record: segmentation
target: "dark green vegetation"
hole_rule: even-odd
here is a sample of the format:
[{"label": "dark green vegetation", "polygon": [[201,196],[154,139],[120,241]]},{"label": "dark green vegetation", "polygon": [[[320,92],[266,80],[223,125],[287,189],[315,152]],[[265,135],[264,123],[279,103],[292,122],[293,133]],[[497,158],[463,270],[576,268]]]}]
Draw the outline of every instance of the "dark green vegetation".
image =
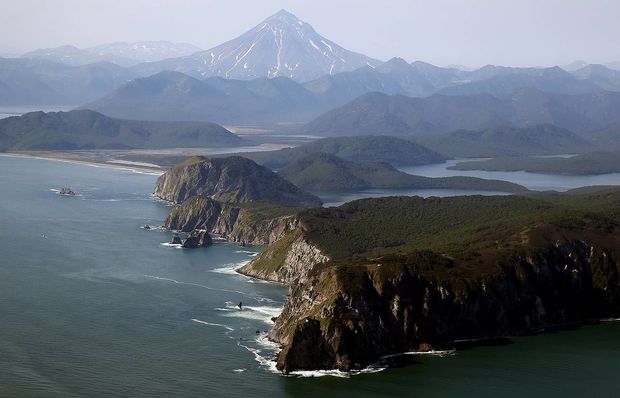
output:
[{"label": "dark green vegetation", "polygon": [[530,88],[524,88],[505,95],[495,96],[488,94],[480,94],[453,96],[443,95],[434,95],[424,98],[414,98],[397,95],[392,96],[379,93],[370,93],[362,96],[339,108],[334,109],[318,117],[304,126],[303,132],[325,136],[334,136],[368,134],[398,135],[444,133],[461,129],[478,130],[499,126],[525,127],[534,124],[551,124],[584,134],[604,127],[620,120],[620,93],[607,91],[575,95],[565,95],[545,92]]},{"label": "dark green vegetation", "polygon": [[[490,197],[478,196],[443,198],[396,197],[358,200],[335,208],[305,210],[298,214],[299,227],[290,231],[241,271],[250,274],[282,275],[282,268],[297,269],[299,279],[293,280],[291,296],[269,336],[284,345],[277,362],[278,369],[287,372],[300,369],[334,368],[344,370],[360,368],[387,354],[449,346],[457,339],[485,339],[533,333],[549,328],[581,324],[604,317],[617,317],[620,313],[620,234],[620,188],[591,188],[560,194],[533,193],[530,197]],[[317,257],[316,250],[326,257]]]},{"label": "dark green vegetation", "polygon": [[522,128],[508,127],[496,127],[480,130],[460,130],[445,134],[436,134],[417,136],[413,140],[423,145],[448,156],[457,157],[491,157],[582,153],[593,149],[594,145],[583,138],[568,130],[551,125],[535,125]]},{"label": "dark green vegetation", "polygon": [[613,173],[620,172],[620,152],[595,152],[566,158],[511,157],[490,159],[481,161],[471,161],[461,162],[449,168],[455,170],[477,170],[500,171],[524,171],[538,173],[558,174],[569,175],[584,175]]},{"label": "dark green vegetation", "polygon": [[243,144],[242,139],[217,124],[202,122],[154,122],[121,120],[111,118],[90,110],[77,110],[68,112],[31,112],[18,117],[0,118],[0,151],[15,150],[62,150],[85,149],[140,148],[203,147],[233,146]]},{"label": "dark green vegetation", "polygon": [[565,193],[534,193],[527,196],[467,196],[446,198],[393,197],[357,200],[336,208],[307,210],[301,214],[307,236],[333,258],[340,259],[361,255],[374,256],[389,253],[405,253],[412,250],[432,250],[455,257],[466,258],[477,250],[490,254],[526,243],[535,243],[525,238],[528,233],[543,226],[579,231],[587,226],[600,231],[615,230],[615,226],[620,220],[620,188],[591,187],[569,191]]},{"label": "dark green vegetation", "polygon": [[356,162],[343,160],[336,156],[317,152],[296,160],[278,172],[280,176],[300,187],[313,192],[354,190],[365,189],[434,189],[441,188],[482,190],[512,192],[526,191],[524,187],[509,182],[468,177],[456,177],[432,178],[407,174],[396,169],[388,163],[378,162]]},{"label": "dark green vegetation", "polygon": [[352,137],[338,137],[321,139],[292,148],[287,148],[276,151],[249,153],[240,153],[239,156],[246,157],[275,170],[285,167],[292,162],[312,153],[323,153],[336,156],[344,160],[357,161],[372,161],[385,162],[397,166],[410,166],[437,163],[445,161],[446,157],[423,146],[402,138],[386,136],[356,136]]},{"label": "dark green vegetation", "polygon": [[206,196],[221,202],[230,203],[259,202],[269,202],[284,205],[303,207],[320,206],[321,202],[318,198],[302,190],[265,167],[257,164],[251,160],[236,156],[231,156],[224,158],[215,158],[193,157],[170,169],[157,179],[154,191],[154,195],[162,199],[179,204],[193,196]]}]

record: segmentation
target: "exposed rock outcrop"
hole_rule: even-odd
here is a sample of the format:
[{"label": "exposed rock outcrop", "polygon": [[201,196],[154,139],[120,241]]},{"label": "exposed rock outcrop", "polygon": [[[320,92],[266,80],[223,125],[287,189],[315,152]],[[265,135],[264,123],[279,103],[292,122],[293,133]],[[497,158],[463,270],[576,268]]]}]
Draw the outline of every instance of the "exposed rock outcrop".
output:
[{"label": "exposed rock outcrop", "polygon": [[62,195],[71,196],[75,196],[76,194],[71,188],[67,187],[64,187],[60,189],[59,194]]},{"label": "exposed rock outcrop", "polygon": [[287,231],[295,227],[296,223],[294,215],[297,209],[278,207],[271,207],[267,205],[260,206],[242,206],[220,202],[204,196],[195,196],[187,199],[180,206],[173,208],[164,222],[163,226],[168,229],[188,232],[198,229],[205,230],[212,234],[220,235],[229,241],[247,244],[269,244],[275,241]]},{"label": "exposed rock outcrop", "polygon": [[212,245],[212,240],[210,236],[207,231],[203,230],[193,230],[190,234],[183,242],[182,247],[185,248],[193,248],[206,247]]},{"label": "exposed rock outcrop", "polygon": [[242,274],[266,280],[289,284],[290,285],[307,282],[308,275],[315,265],[324,263],[330,260],[328,256],[324,255],[318,247],[308,242],[299,231],[291,229],[276,242],[269,246],[266,250],[262,252],[253,260],[238,270]]},{"label": "exposed rock outcrop", "polygon": [[154,194],[158,198],[179,204],[183,203],[187,198],[194,196],[206,196],[221,202],[230,203],[268,202],[283,205],[301,207],[312,207],[321,205],[320,199],[302,190],[265,167],[258,165],[254,161],[238,156],[208,159],[203,157],[195,157],[175,166],[159,177],[155,185]]}]

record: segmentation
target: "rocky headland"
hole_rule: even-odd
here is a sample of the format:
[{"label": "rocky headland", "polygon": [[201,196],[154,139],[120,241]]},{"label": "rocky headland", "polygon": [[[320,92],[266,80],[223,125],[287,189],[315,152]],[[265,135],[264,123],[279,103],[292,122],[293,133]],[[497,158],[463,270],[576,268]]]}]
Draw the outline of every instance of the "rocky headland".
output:
[{"label": "rocky headland", "polygon": [[[358,200],[335,208],[303,208],[298,205],[312,203],[311,195],[278,182],[270,187],[284,187],[280,203],[269,202],[276,192],[264,193],[264,180],[249,188],[250,180],[223,177],[222,166],[205,159],[193,159],[161,176],[155,195],[181,204],[171,211],[163,226],[192,234],[197,230],[218,234],[233,242],[269,245],[257,257],[238,271],[243,274],[290,285],[290,297],[268,336],[283,346],[277,357],[277,368],[286,373],[297,370],[337,369],[345,371],[363,368],[384,356],[404,352],[450,347],[454,340],[499,338],[538,332],[567,325],[579,325],[606,317],[620,317],[620,190],[608,188],[582,190],[560,194],[529,194],[525,196],[470,196],[447,198],[394,197]],[[238,198],[234,203],[220,198]]]},{"label": "rocky headland", "polygon": [[272,171],[265,167],[257,164],[252,160],[237,156],[233,156],[225,158],[215,158],[193,157],[184,162],[173,167],[157,179],[153,195],[164,200],[179,204],[190,197],[195,196],[206,196],[223,203],[241,203],[264,202],[295,207],[312,207],[321,205],[320,199],[302,190],[293,184],[285,180]]},{"label": "rocky headland", "polygon": [[308,210],[297,215],[297,225],[239,271],[244,274],[290,284],[290,297],[268,336],[283,346],[277,359],[277,368],[285,373],[297,370],[335,369],[346,371],[363,368],[384,356],[413,351],[451,347],[453,340],[488,339],[535,333],[551,328],[582,324],[602,318],[620,316],[620,238],[616,216],[609,217],[609,209],[617,215],[619,192],[615,192],[612,199],[606,199],[606,210],[596,215],[583,213],[575,208],[593,210],[592,203],[602,204],[592,199],[562,197],[562,205],[545,200],[513,197],[468,197],[441,199],[399,198],[370,199],[349,203],[335,209]]}]

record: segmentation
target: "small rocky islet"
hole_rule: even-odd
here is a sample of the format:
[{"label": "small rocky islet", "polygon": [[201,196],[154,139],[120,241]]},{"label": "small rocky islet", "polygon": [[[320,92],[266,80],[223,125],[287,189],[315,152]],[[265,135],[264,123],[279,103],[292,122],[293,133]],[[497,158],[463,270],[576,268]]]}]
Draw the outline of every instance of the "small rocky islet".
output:
[{"label": "small rocky islet", "polygon": [[75,191],[71,190],[73,189],[69,187],[63,187],[59,190],[59,194],[65,196],[74,196],[76,195]]},{"label": "small rocky islet", "polygon": [[422,351],[452,347],[454,340],[491,339],[534,333],[568,325],[581,325],[608,317],[620,317],[620,188],[604,188],[570,191],[564,194],[527,192],[516,196],[469,196],[446,198],[393,197],[357,200],[335,208],[318,208],[311,195],[280,180],[280,176],[250,160],[236,157],[216,160],[194,158],[171,169],[157,180],[154,195],[177,203],[164,222],[164,228],[189,233],[191,246],[202,238],[194,231],[204,231],[203,240],[212,232],[232,242],[269,245],[258,256],[239,270],[242,274],[290,285],[289,298],[268,336],[283,347],[277,357],[277,368],[284,373],[300,370],[335,369],[346,371],[364,368],[384,356],[417,350]]}]

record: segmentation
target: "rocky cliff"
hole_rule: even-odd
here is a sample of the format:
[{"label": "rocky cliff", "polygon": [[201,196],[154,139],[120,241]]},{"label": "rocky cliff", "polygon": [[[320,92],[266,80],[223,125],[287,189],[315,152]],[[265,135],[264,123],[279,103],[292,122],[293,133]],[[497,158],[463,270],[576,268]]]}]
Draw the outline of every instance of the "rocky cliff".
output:
[{"label": "rocky cliff", "polygon": [[314,244],[305,239],[299,229],[293,229],[299,226],[296,219],[285,234],[281,235],[278,240],[273,242],[266,250],[262,252],[253,260],[238,270],[242,274],[266,280],[294,285],[306,282],[315,265],[328,262],[331,259],[326,255]]},{"label": "rocky cliff", "polygon": [[157,179],[153,196],[179,204],[189,197],[196,196],[206,196],[224,203],[245,203],[266,202],[299,207],[312,207],[321,205],[320,199],[302,190],[270,170],[257,164],[253,161],[239,156],[209,159],[202,157],[195,157],[173,167]]},{"label": "rocky cliff", "polygon": [[296,220],[294,215],[297,209],[266,204],[238,205],[220,202],[205,196],[194,196],[187,199],[179,206],[173,208],[164,222],[163,226],[168,229],[189,232],[196,230],[205,230],[212,234],[219,235],[231,242],[260,245],[269,244],[280,238],[283,234],[296,226]]},{"label": "rocky cliff", "polygon": [[412,198],[400,197],[360,200],[335,208],[305,210],[297,214],[295,225],[239,272],[291,285],[288,301],[268,337],[283,345],[276,366],[282,371],[329,369],[349,370],[363,368],[384,356],[407,351],[449,347],[453,341],[464,339],[486,339],[533,333],[550,328],[581,324],[606,317],[620,317],[620,190],[599,193],[539,194],[538,198],[502,197]]},{"label": "rocky cliff", "polygon": [[593,319],[620,315],[619,257],[605,248],[581,240],[559,242],[545,249],[522,256],[516,254],[505,261],[497,272],[486,275],[467,273],[464,264],[456,264],[440,255],[425,253],[388,257],[369,262],[359,262],[341,266],[328,266],[317,270],[305,283],[293,286],[290,298],[270,334],[271,338],[284,346],[277,359],[277,368],[284,372],[303,369],[358,369],[374,362],[384,355],[434,347],[447,347],[453,340],[487,338],[532,333],[551,327],[568,324],[580,324]]}]

